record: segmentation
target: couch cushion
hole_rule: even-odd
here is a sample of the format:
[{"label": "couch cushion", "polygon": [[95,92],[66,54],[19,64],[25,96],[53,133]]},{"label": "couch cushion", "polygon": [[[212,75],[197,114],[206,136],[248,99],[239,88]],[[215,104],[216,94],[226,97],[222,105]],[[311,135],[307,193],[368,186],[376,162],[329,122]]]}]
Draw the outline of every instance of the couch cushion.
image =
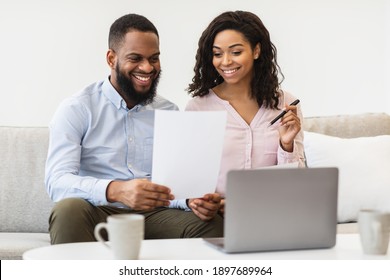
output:
[{"label": "couch cushion", "polygon": [[364,114],[331,116],[311,117],[304,118],[303,125],[304,130],[323,134],[345,138],[350,138],[368,136],[374,136],[386,134],[390,134],[390,115],[383,113],[362,113]]},{"label": "couch cushion", "polygon": [[0,232],[0,260],[9,260],[22,259],[22,256],[25,251],[36,248],[44,246],[50,246],[50,238],[48,233],[6,233]]},{"label": "couch cushion", "polygon": [[358,227],[358,223],[357,222],[354,222],[350,223],[342,223],[337,225],[337,233],[340,234],[350,234],[359,233]]},{"label": "couch cushion", "polygon": [[339,188],[338,221],[341,222],[356,221],[359,210],[363,208],[375,209],[390,212],[390,135],[384,135],[372,137],[361,137],[349,139],[335,137],[309,132],[305,132],[305,152],[308,166],[312,167],[335,166],[339,168]]},{"label": "couch cushion", "polygon": [[49,214],[53,205],[45,189],[44,182],[44,170],[48,146],[49,134],[48,128],[6,127],[0,127],[0,222],[0,232],[48,232],[48,220]]}]

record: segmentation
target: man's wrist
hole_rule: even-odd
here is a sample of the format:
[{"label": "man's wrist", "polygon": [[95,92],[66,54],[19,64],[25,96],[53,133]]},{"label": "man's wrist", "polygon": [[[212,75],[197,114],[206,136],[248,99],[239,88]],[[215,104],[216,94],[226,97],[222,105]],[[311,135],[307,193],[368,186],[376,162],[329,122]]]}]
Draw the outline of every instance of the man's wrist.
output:
[{"label": "man's wrist", "polygon": [[116,202],[118,201],[116,195],[117,197],[117,194],[119,186],[119,182],[117,181],[112,181],[107,185],[106,194],[106,198],[108,202]]}]

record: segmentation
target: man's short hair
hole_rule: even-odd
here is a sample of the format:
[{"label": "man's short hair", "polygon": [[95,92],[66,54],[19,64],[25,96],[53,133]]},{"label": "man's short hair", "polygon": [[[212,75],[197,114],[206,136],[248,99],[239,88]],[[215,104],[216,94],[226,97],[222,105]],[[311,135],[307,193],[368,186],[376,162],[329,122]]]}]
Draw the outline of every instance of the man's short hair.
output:
[{"label": "man's short hair", "polygon": [[151,21],[149,21],[146,17],[136,14],[128,14],[119,18],[111,25],[110,29],[108,42],[109,48],[115,50],[119,47],[127,33],[132,30],[135,30],[143,32],[150,32],[154,33],[159,37],[158,31]]}]

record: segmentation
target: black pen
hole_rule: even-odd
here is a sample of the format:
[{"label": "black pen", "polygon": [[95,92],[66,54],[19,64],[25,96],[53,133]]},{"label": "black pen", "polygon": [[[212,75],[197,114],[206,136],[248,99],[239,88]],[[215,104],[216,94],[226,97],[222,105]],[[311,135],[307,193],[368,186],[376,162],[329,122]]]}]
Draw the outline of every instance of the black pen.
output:
[{"label": "black pen", "polygon": [[[288,111],[284,110],[279,114],[279,115],[270,122],[268,126],[271,126],[277,121],[285,115]],[[290,106],[293,105],[297,105],[300,101],[301,100],[297,99],[291,103]]]}]

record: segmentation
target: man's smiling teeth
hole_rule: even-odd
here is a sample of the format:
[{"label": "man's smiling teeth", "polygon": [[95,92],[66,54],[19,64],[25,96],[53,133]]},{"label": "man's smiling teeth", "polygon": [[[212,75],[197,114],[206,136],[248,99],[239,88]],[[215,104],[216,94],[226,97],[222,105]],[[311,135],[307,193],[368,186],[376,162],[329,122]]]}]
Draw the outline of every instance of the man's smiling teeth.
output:
[{"label": "man's smiling teeth", "polygon": [[224,73],[227,74],[231,74],[237,71],[239,69],[237,68],[233,69],[227,70],[223,70]]},{"label": "man's smiling teeth", "polygon": [[146,81],[150,80],[151,77],[150,76],[146,77],[134,75],[135,78],[141,81],[147,82]]}]

